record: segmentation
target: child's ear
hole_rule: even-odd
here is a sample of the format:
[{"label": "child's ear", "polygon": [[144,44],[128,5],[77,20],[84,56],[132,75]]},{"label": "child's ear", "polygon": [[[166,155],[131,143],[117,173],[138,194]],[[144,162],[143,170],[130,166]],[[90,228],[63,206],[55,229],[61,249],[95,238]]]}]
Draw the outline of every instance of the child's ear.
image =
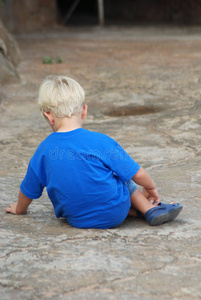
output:
[{"label": "child's ear", "polygon": [[82,119],[85,119],[87,117],[87,113],[88,107],[85,103],[83,106],[83,110],[81,116]]},{"label": "child's ear", "polygon": [[54,117],[50,111],[46,112],[43,112],[44,116],[48,119],[51,126],[55,125],[54,124]]}]

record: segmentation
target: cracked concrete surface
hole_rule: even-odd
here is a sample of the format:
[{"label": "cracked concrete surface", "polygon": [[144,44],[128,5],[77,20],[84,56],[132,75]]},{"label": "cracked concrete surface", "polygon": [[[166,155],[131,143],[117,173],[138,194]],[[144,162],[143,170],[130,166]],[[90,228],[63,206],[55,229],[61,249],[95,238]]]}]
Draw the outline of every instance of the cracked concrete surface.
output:
[{"label": "cracked concrete surface", "polygon": [[[22,83],[0,86],[0,99],[1,103],[0,120],[1,131],[0,136],[0,189],[1,193],[0,210],[1,221],[0,238],[0,300],[15,299],[145,299],[201,299],[201,221],[200,217],[201,203],[201,157],[201,121],[200,117],[201,79],[201,28],[150,28],[137,27],[133,28],[108,28],[62,29],[49,32],[17,36],[23,59],[18,69]],[[174,222],[151,228],[144,220],[129,218],[118,228],[106,230],[84,230],[72,228],[64,219],[56,219],[53,210],[45,192],[41,198],[33,201],[28,214],[24,216],[16,216],[5,214],[4,209],[9,203],[16,200],[20,183],[26,171],[27,165],[38,144],[50,133],[50,129],[40,116],[35,100],[41,80],[46,76],[53,73],[67,75],[79,81],[86,91],[89,115],[83,127],[108,134],[119,142],[135,160],[139,162],[150,174],[156,183],[163,202],[179,201],[185,207],[180,215]],[[63,64],[42,65],[43,56],[63,57]],[[151,111],[142,112],[142,106]]]}]

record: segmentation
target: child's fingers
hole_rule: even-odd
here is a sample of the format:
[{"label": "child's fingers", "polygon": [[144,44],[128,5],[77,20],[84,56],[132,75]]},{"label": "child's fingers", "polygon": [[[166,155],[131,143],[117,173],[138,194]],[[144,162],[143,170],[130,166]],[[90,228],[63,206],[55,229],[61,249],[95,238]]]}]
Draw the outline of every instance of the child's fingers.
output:
[{"label": "child's fingers", "polygon": [[142,194],[147,198],[149,197],[149,193],[144,187],[142,190]]},{"label": "child's fingers", "polygon": [[9,204],[9,208],[7,208],[4,210],[8,213],[11,213],[16,214],[15,210],[16,204],[16,203],[12,204]]}]

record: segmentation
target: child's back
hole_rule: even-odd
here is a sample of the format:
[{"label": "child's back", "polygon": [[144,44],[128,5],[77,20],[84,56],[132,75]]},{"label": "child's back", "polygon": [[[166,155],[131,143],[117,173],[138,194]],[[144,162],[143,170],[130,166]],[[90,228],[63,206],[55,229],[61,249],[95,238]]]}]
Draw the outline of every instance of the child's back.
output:
[{"label": "child's back", "polygon": [[42,193],[43,187],[47,187],[48,195],[53,204],[56,216],[66,218],[72,226],[84,228],[107,228],[116,226],[122,223],[128,214],[130,207],[130,197],[127,187],[124,183],[134,176],[139,169],[139,165],[133,161],[123,149],[112,139],[103,134],[97,133],[80,128],[67,132],[56,132],[51,134],[38,148],[30,163],[28,171],[26,176],[20,187],[22,192],[29,198],[39,198]]}]

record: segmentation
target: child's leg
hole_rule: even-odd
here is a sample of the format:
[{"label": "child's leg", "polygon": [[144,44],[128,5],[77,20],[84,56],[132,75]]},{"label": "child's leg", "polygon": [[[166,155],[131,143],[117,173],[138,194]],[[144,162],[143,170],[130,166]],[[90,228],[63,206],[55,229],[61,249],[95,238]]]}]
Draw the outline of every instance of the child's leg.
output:
[{"label": "child's leg", "polygon": [[158,204],[154,205],[142,194],[143,193],[139,190],[137,188],[131,196],[131,207],[128,215],[136,217],[137,216],[137,212],[135,211],[140,211],[143,215],[150,209],[157,205]]},{"label": "child's leg", "polygon": [[151,203],[139,189],[138,189],[136,184],[134,183],[132,179],[125,183],[129,191],[131,200],[131,206],[130,210],[128,214],[130,216],[136,217],[138,216],[138,212],[142,213],[142,215],[144,215],[146,211],[155,206],[157,205],[152,205]]},{"label": "child's leg", "polygon": [[169,222],[173,220],[178,216],[181,211],[183,207],[181,204],[177,203],[167,204],[159,203],[153,204],[137,189],[136,189],[131,196],[131,208],[128,214],[128,215],[132,216],[136,216],[139,214],[136,212],[141,212],[145,217],[149,224],[153,226],[162,224],[166,222]]}]

